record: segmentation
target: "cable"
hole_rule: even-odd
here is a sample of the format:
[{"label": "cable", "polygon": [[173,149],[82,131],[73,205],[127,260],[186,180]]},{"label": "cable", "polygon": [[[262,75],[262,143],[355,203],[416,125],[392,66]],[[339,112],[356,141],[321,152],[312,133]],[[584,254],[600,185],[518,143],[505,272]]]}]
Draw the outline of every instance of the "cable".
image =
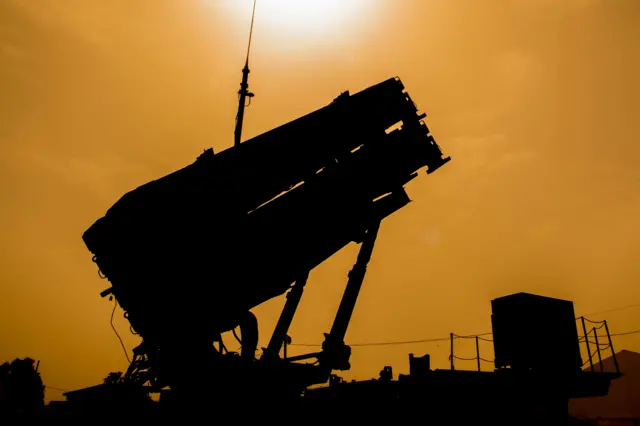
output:
[{"label": "cable", "polygon": [[[446,337],[442,338],[424,339],[419,340],[403,341],[378,342],[366,343],[360,343],[350,344],[349,346],[353,347],[368,346],[376,346],[397,345],[408,344],[421,343],[425,343],[441,341],[446,341],[450,340],[450,337]],[[321,344],[296,344],[292,343],[287,346],[291,346],[318,347],[321,347]]]},{"label": "cable", "polygon": [[[349,346],[353,347],[376,346],[399,345],[407,344],[424,343],[428,343],[442,341],[449,341],[451,337],[444,337],[440,338],[435,338],[415,340],[401,341],[378,342],[374,342],[360,343],[350,344]],[[321,344],[295,344],[293,343],[288,345],[291,346],[319,347],[321,347]],[[455,336],[454,334],[454,339],[469,338],[476,336]],[[488,340],[487,338],[482,340]]]},{"label": "cable", "polygon": [[64,389],[51,386],[45,385],[43,386],[47,389],[50,389],[55,390],[61,392],[69,392],[69,390]]},{"label": "cable", "polygon": [[368,343],[357,343],[349,346],[359,347],[370,346],[376,346],[397,345],[408,344],[421,343],[425,343],[441,341],[449,341],[451,337],[446,337],[442,338],[425,339],[405,341],[380,342]]},{"label": "cable", "polygon": [[604,313],[614,312],[628,309],[638,307],[640,307],[640,303],[636,303],[638,304],[634,304],[621,307],[604,310],[585,314],[586,316],[597,315]]},{"label": "cable", "polygon": [[[491,335],[492,333],[490,332],[485,333],[474,335],[459,335],[453,334],[453,336],[458,338],[465,339],[471,339],[482,336],[487,335]],[[481,340],[485,340],[487,339],[483,339]]]},{"label": "cable", "polygon": [[481,337],[480,336],[486,335],[490,335],[493,333],[481,333],[483,334],[473,335],[468,335],[464,336],[453,334],[454,338],[465,339],[473,339],[478,338],[476,339],[484,341],[489,342],[494,342],[492,341],[494,340]]},{"label": "cable", "polygon": [[587,331],[587,335],[589,335],[593,333],[595,335],[597,330],[604,328],[605,324],[603,321],[600,326],[594,327],[593,327]]},{"label": "cable", "polygon": [[464,339],[468,339],[475,338],[475,336],[465,335],[457,335],[452,333],[451,335],[455,338]]},{"label": "cable", "polygon": [[130,365],[131,361],[127,351],[122,339],[121,338],[113,323],[114,314],[118,304],[117,300],[116,298],[114,305],[114,307],[112,311],[110,322],[112,328],[118,339],[119,340],[123,350],[126,358]]},{"label": "cable", "polygon": [[458,360],[469,361],[474,361],[478,359],[476,357],[470,358],[466,358],[460,357],[453,355],[453,358]]},{"label": "cable", "polygon": [[640,329],[636,330],[627,332],[620,333],[610,334],[611,337],[620,336],[629,335],[633,334],[640,333]]},{"label": "cable", "polygon": [[[397,345],[438,342],[441,341],[450,341],[450,337],[443,337],[439,338],[435,338],[414,340],[402,341],[375,342],[357,343],[348,345],[352,347],[381,346]],[[490,335],[493,333],[482,333],[482,334],[467,336],[460,336],[454,335],[454,339],[471,338],[478,336],[480,340],[493,342],[493,340],[479,337],[486,335]],[[640,333],[640,329],[627,332],[610,334],[611,337],[615,337]],[[293,343],[288,346],[313,347],[321,347],[321,344],[315,344]],[[584,335],[577,340],[582,341],[584,340]]]},{"label": "cable", "polygon": [[235,328],[232,331],[232,333],[235,338],[240,345],[242,345],[242,341],[240,337],[237,334]]}]

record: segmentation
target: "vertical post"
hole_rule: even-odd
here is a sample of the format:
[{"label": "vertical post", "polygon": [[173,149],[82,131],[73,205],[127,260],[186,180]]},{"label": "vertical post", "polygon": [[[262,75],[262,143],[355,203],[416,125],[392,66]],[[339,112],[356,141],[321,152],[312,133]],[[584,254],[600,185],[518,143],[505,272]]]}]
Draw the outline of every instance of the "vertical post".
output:
[{"label": "vertical post", "polygon": [[618,374],[620,373],[619,366],[615,353],[607,323],[606,319],[604,322],[605,329],[607,334],[608,340],[612,355],[613,360],[615,365],[616,371]]},{"label": "vertical post", "polygon": [[603,366],[599,344],[598,340],[597,331],[595,327],[593,327],[594,336],[598,358],[600,369],[601,373],[602,372],[604,371]]},{"label": "vertical post", "polygon": [[287,339],[285,339],[283,347],[283,359],[287,360],[287,349],[288,343]]},{"label": "vertical post", "polygon": [[587,350],[588,354],[588,358],[590,365],[591,372],[592,371],[594,371],[594,368],[590,350],[588,335],[587,331],[584,317],[582,315],[581,319],[584,335]]},{"label": "vertical post", "polygon": [[477,367],[478,371],[481,371],[481,363],[479,349],[479,337],[475,335],[476,351],[477,363]]},{"label": "vertical post", "polygon": [[450,369],[453,370],[454,370],[454,334],[452,333],[450,333]]}]

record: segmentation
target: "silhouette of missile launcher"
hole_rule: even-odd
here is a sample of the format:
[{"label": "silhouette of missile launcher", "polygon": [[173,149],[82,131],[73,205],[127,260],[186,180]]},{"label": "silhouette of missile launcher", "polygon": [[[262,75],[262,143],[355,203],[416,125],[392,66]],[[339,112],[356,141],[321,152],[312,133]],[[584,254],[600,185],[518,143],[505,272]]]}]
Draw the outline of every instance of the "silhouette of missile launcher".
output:
[{"label": "silhouette of missile launcher", "polygon": [[369,223],[382,220],[411,201],[403,188],[425,166],[429,174],[447,162],[414,104],[398,78],[392,78],[352,95],[345,91],[329,105],[221,152],[205,151],[192,164],[128,192],[83,234],[83,239],[100,271],[113,285],[103,295],[114,294],[134,329],[149,343],[167,340],[208,344],[218,335],[237,326],[246,312],[270,299],[286,292],[299,275],[322,263],[351,242],[360,242]]}]

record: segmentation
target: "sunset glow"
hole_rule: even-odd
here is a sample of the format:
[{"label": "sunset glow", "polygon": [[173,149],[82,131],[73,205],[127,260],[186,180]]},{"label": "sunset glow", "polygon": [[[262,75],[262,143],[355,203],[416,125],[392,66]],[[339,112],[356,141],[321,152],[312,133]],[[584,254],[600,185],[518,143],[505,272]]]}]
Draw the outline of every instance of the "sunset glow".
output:
[{"label": "sunset glow", "polygon": [[[640,168],[637,164],[640,102],[640,1],[570,0],[257,0],[249,63],[248,89],[255,95],[244,116],[243,142],[330,104],[343,91],[355,92],[398,75],[452,164],[427,177],[424,172],[406,187],[412,203],[384,221],[345,340],[354,348],[345,380],[374,379],[384,366],[393,366],[395,375],[409,373],[408,354],[430,355],[433,369],[450,369],[450,333],[469,335],[491,332],[491,299],[522,291],[575,302],[576,315],[606,321],[613,334],[640,329]],[[242,72],[245,64],[253,0],[204,0],[151,2],[64,0],[0,0],[0,309],[0,363],[27,356],[39,361],[48,399],[63,399],[62,391],[100,384],[109,372],[126,371],[128,363],[111,319],[129,354],[140,344],[121,308],[100,295],[110,284],[101,278],[81,235],[127,192],[193,163],[209,147],[217,154],[232,146]],[[333,321],[359,250],[355,242],[313,270],[288,335],[292,337],[288,357],[318,349]],[[261,348],[266,347],[287,299],[283,295],[256,307]],[[614,336],[614,349],[640,352],[639,333]],[[456,355],[467,359],[477,353],[474,339],[456,341]],[[479,342],[482,357],[492,360],[492,342]],[[476,361],[460,362],[455,369],[476,369]],[[417,342],[371,346],[369,342]],[[211,309],[229,301],[211,300]],[[232,351],[235,337],[224,338]]]},{"label": "sunset glow", "polygon": [[[361,0],[258,0],[256,4],[255,26],[273,35],[297,38],[304,38],[313,37],[318,38],[334,34],[342,29],[355,24],[355,18],[374,6],[376,2],[365,2]],[[223,0],[219,3],[212,0],[206,0],[210,6],[223,7],[231,14],[237,16],[241,13],[249,21],[254,1]]]},{"label": "sunset glow", "polygon": [[266,21],[285,30],[295,31],[296,32],[321,34],[346,21],[356,13],[362,6],[362,2],[354,1],[332,0],[261,0],[257,6],[256,14]]}]

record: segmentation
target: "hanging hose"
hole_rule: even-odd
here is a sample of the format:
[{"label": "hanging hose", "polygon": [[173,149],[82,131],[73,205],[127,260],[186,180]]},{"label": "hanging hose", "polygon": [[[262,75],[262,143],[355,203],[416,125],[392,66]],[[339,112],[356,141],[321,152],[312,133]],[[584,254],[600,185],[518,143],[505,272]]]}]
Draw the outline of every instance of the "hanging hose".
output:
[{"label": "hanging hose", "polygon": [[[102,271],[98,265],[98,275],[101,279],[105,279],[107,278],[105,274]],[[97,264],[97,256],[94,255],[92,258],[92,261]]]},{"label": "hanging hose", "polygon": [[236,339],[240,345],[242,345],[242,341],[238,335],[237,334],[235,328],[232,331],[233,335]]}]

